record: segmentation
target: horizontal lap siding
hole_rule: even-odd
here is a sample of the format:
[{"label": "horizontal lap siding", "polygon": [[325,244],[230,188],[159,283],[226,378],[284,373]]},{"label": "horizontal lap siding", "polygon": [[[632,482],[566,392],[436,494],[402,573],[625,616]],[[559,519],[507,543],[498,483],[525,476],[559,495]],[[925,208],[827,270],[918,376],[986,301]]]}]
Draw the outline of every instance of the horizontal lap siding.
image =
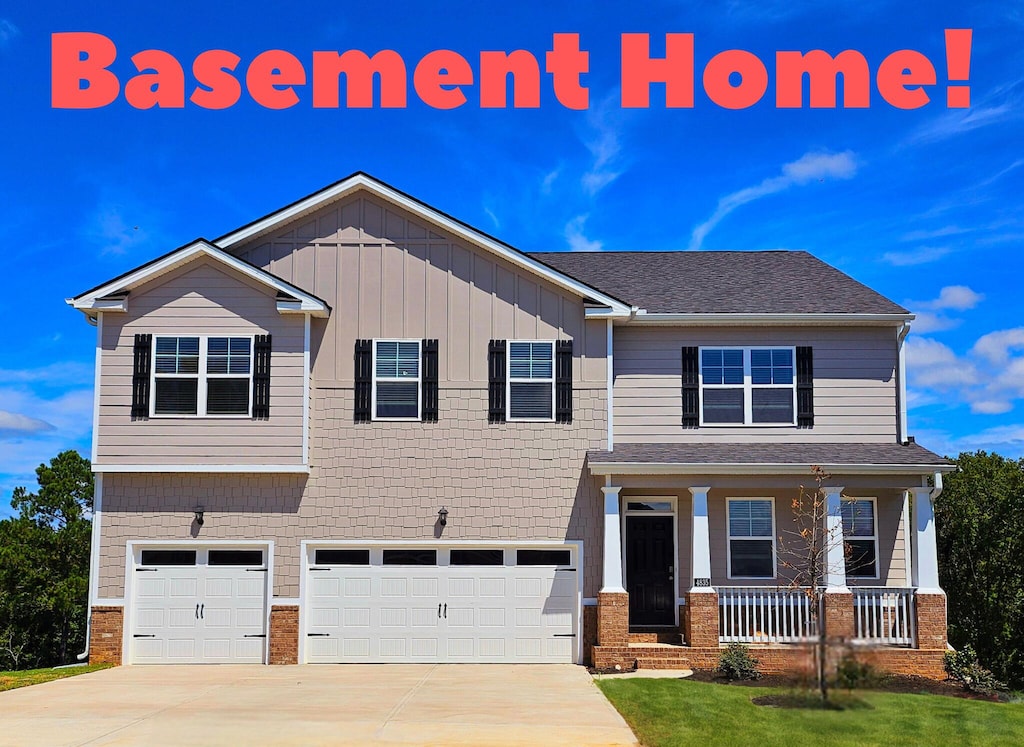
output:
[{"label": "horizontal lap siding", "polygon": [[[770,442],[892,442],[896,437],[896,338],[892,328],[795,328],[773,329],[618,327],[614,345],[614,393],[615,433],[616,443],[702,443],[720,441],[743,443]],[[814,393],[815,425],[811,430],[792,427],[703,427],[685,430],[681,424],[681,348],[685,346],[717,346],[811,345],[814,350]]]},{"label": "horizontal lap siding", "polygon": [[[206,262],[186,266],[131,293],[128,314],[109,313],[104,314],[102,380],[99,396],[98,464],[302,464],[303,363],[304,327],[301,316],[283,316],[277,312],[274,292]],[[131,421],[134,334],[177,335],[249,335],[270,333],[273,337],[270,420],[256,421],[246,418],[176,418],[160,417]]]}]

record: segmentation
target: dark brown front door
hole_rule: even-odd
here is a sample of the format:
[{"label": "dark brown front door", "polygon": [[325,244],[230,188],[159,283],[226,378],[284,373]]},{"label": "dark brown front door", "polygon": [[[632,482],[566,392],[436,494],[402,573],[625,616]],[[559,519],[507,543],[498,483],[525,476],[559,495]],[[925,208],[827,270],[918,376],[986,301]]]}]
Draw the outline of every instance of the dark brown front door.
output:
[{"label": "dark brown front door", "polygon": [[675,547],[672,530],[673,522],[672,516],[642,516],[628,515],[626,528],[627,540],[626,570],[630,612],[629,621],[632,626],[659,625],[673,625],[675,621],[675,589],[674,585]]}]

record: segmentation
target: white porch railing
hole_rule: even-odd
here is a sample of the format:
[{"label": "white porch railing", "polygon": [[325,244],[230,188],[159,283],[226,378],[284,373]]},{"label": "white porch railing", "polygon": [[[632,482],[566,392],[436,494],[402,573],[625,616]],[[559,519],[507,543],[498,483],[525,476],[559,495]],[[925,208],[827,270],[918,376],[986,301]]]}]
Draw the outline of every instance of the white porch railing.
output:
[{"label": "white porch railing", "polygon": [[853,587],[855,631],[855,640],[869,643],[888,645],[913,646],[915,641],[914,616],[914,588],[878,587]]},{"label": "white porch railing", "polygon": [[815,637],[815,628],[811,610],[812,600],[803,589],[780,589],[765,587],[718,587],[719,605],[720,641],[727,643],[735,642],[752,643],[789,643],[806,641]]}]

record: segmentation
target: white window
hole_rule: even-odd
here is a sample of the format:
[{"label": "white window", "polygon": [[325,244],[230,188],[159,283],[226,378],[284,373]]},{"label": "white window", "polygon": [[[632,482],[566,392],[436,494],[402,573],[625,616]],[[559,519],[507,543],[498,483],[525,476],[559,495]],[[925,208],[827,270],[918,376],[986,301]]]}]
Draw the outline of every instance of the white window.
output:
[{"label": "white window", "polygon": [[249,416],[251,411],[253,337],[199,336],[155,336],[154,344],[152,415],[233,416]]},{"label": "white window", "polygon": [[796,425],[795,347],[771,348],[730,348],[700,348],[701,425],[759,425],[763,424]]},{"label": "white window", "polygon": [[727,503],[729,540],[728,573],[729,578],[775,578],[776,558],[774,523],[774,502],[772,498],[756,499],[738,499],[730,498]]},{"label": "white window", "polygon": [[853,578],[878,578],[876,517],[875,510],[876,501],[872,498],[844,498],[841,504],[841,510],[844,542],[847,550],[846,563],[846,576]]},{"label": "white window", "polygon": [[373,411],[375,420],[419,420],[421,403],[420,388],[421,379],[420,362],[420,341],[384,340],[374,340],[374,353]]},{"label": "white window", "polygon": [[552,421],[554,416],[554,341],[510,341],[508,348],[508,369],[507,384],[508,420]]}]

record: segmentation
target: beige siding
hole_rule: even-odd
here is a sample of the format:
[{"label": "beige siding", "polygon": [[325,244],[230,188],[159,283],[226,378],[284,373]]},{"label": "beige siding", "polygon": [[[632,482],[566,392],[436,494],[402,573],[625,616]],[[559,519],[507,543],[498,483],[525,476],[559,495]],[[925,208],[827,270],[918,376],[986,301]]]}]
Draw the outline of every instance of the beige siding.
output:
[{"label": "beige siding", "polygon": [[[278,314],[274,292],[210,262],[201,259],[151,282],[129,295],[128,313],[104,313],[102,349],[102,382],[99,390],[98,464],[302,464],[303,348],[303,318]],[[271,419],[263,421],[240,418],[155,417],[131,421],[134,334],[138,333],[176,335],[273,334]]]},{"label": "beige siding", "polygon": [[[842,442],[893,442],[896,437],[896,386],[894,374],[897,362],[895,334],[891,328],[709,328],[617,327],[614,345],[614,426],[616,443],[801,442],[821,441]],[[684,430],[681,425],[681,347],[712,345],[742,346],[751,345],[813,346],[814,353],[814,392],[815,424],[813,430],[790,427],[705,427]]]},{"label": "beige siding", "polygon": [[351,385],[353,374],[353,346],[356,338],[437,338],[440,342],[440,380],[457,386],[487,382],[487,342],[491,339],[574,339],[576,386],[604,386],[606,330],[604,321],[585,322],[583,300],[485,251],[436,232],[405,212],[366,195],[356,195],[294,222],[272,237],[259,239],[234,251],[239,256],[323,298],[334,308],[329,320],[314,320],[313,378],[316,385]]},{"label": "beige siding", "polygon": [[[584,595],[595,596],[600,585],[602,516],[601,481],[589,476],[584,465],[586,450],[599,447],[605,436],[605,401],[603,389],[577,394],[574,423],[488,423],[486,388],[440,392],[441,420],[434,424],[395,422],[356,424],[352,421],[353,398],[350,389],[315,390],[311,475],[165,475],[109,474],[104,476],[100,577],[100,597],[117,598],[123,595],[127,540],[192,541],[192,510],[197,503],[205,507],[205,523],[194,539],[246,539],[275,541],[275,596],[298,597],[300,541],[320,539],[408,540],[584,540]],[[450,513],[443,533],[436,524],[437,512],[443,504]]]}]

